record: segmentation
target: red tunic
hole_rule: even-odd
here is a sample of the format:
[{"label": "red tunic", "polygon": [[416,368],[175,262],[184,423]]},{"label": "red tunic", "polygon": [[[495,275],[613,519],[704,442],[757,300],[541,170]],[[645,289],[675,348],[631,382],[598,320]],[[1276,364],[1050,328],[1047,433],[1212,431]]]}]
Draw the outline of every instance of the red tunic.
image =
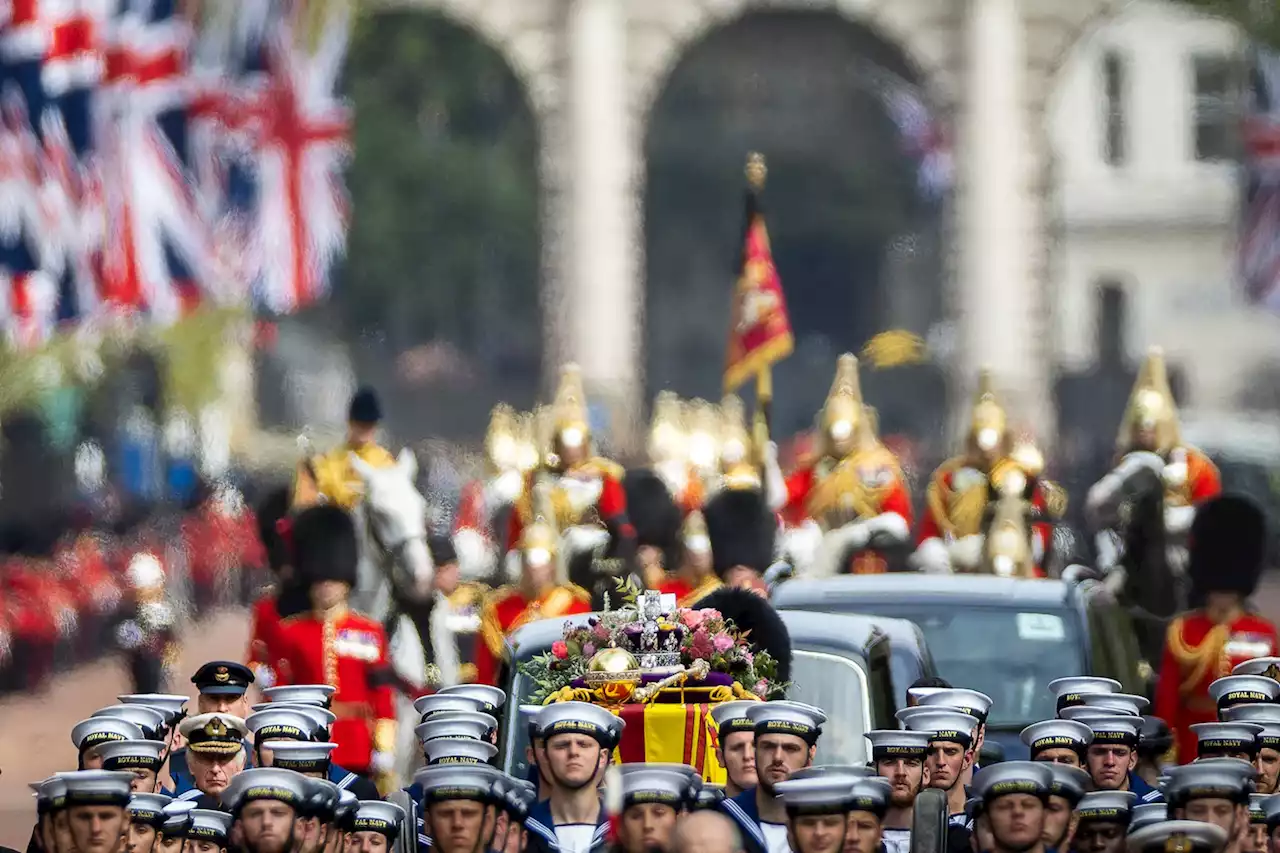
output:
[{"label": "red tunic", "polygon": [[[278,676],[280,684],[327,684],[336,688],[330,709],[337,718],[331,729],[332,741],[338,745],[332,756],[333,762],[357,773],[368,774],[375,745],[375,727],[394,728],[395,714],[393,690],[382,674],[389,667],[387,641],[382,625],[364,615],[347,610],[330,620],[311,614],[301,614],[281,621],[279,634],[282,660]],[[383,744],[386,749],[394,744]]]},{"label": "red tunic", "polygon": [[1196,610],[1178,617],[1169,625],[1157,685],[1154,714],[1167,722],[1174,734],[1178,762],[1187,763],[1196,757],[1197,739],[1189,727],[1196,722],[1212,722],[1218,719],[1216,706],[1208,694],[1208,686],[1218,678],[1229,675],[1234,666],[1256,657],[1277,655],[1279,647],[1275,625],[1256,614],[1246,613],[1224,626],[1215,625],[1203,612]]},{"label": "red tunic", "polygon": [[[601,481],[600,494],[596,501],[595,508],[601,521],[612,527],[615,522],[620,523],[623,536],[633,536],[634,532],[626,520],[627,505],[625,492],[621,483],[622,469],[607,460],[592,459],[582,466]],[[533,521],[531,502],[534,484],[532,474],[526,478],[525,491],[517,503],[516,510],[510,514],[506,547],[509,551],[517,547],[525,524]],[[557,526],[563,530],[567,523],[577,523],[566,519],[555,519]]]},{"label": "red tunic", "polygon": [[[810,518],[809,499],[819,480],[815,467],[811,465],[795,471],[787,480],[787,502],[782,511],[784,521],[789,525],[798,525]],[[878,497],[875,515],[891,511],[903,517],[909,529],[914,519],[909,494],[902,480],[895,477],[894,482],[885,488],[884,493]]]},{"label": "red tunic", "polygon": [[552,588],[537,599],[531,600],[525,597],[518,588],[505,586],[493,591],[486,599],[482,607],[480,632],[482,641],[477,647],[477,683],[504,687],[497,684],[504,652],[504,641],[509,634],[529,622],[591,612],[590,597],[588,591],[573,585],[567,584]]},{"label": "red tunic", "polygon": [[678,607],[685,608],[691,607],[708,594],[722,587],[723,583],[717,578],[710,578],[702,583],[699,587],[695,588],[679,577],[668,576],[665,580],[658,585],[658,591],[663,594],[672,594],[676,596]]},{"label": "red tunic", "polygon": [[1179,490],[1188,504],[1197,505],[1222,493],[1222,485],[1219,471],[1214,463],[1199,450],[1187,447],[1179,449],[1185,454],[1187,469],[1187,481]]},{"label": "red tunic", "polygon": [[[278,611],[276,593],[272,590],[268,590],[254,603],[251,613],[251,633],[247,659],[247,664],[257,675],[265,668],[278,676],[279,664],[282,657],[281,632],[281,619]],[[258,680],[264,688],[269,686],[270,676],[265,679],[259,674]]]}]

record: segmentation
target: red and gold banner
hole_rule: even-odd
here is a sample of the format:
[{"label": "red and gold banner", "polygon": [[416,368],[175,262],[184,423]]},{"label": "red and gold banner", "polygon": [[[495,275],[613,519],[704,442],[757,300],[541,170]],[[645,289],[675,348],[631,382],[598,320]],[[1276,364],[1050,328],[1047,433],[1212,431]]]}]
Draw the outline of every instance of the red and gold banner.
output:
[{"label": "red and gold banner", "polygon": [[757,376],[791,354],[794,346],[793,332],[787,311],[781,281],[774,263],[768,234],[759,200],[759,194],[764,182],[765,169],[763,159],[754,154],[747,169],[749,185],[746,203],[746,219],[741,267],[733,295],[724,388],[726,393],[732,393],[748,380]]},{"label": "red and gold banner", "polygon": [[727,775],[716,758],[717,732],[709,712],[713,705],[701,704],[652,703],[622,705],[611,709],[627,723],[615,755],[615,762],[622,764],[653,762],[686,764],[700,771],[704,780],[714,784],[724,784]]}]

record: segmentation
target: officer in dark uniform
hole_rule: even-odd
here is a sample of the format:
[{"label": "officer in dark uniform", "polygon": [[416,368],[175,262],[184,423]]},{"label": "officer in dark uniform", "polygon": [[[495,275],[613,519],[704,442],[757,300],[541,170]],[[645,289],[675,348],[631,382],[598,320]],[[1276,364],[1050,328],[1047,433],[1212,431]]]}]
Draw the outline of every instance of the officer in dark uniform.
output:
[{"label": "officer in dark uniform", "polygon": [[[214,713],[225,714],[244,720],[250,713],[246,692],[255,679],[254,673],[245,665],[230,661],[211,661],[200,667],[191,679],[199,691],[197,699],[197,715]],[[185,748],[172,751],[169,761],[169,772],[176,794],[180,795],[194,788],[194,783],[187,765]],[[250,749],[245,744],[246,767],[252,766]]]},{"label": "officer in dark uniform", "polygon": [[245,768],[249,755],[245,742],[248,732],[243,720],[227,714],[204,714],[187,718],[180,726],[180,732],[187,741],[190,756],[193,787],[177,795],[177,799],[193,801],[201,808],[220,809],[219,799],[223,790],[235,776]]}]

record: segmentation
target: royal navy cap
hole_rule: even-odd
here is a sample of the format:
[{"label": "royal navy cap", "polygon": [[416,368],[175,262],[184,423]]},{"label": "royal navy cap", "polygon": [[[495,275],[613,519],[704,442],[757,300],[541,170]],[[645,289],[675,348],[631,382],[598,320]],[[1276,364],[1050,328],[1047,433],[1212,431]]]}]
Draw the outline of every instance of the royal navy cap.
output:
[{"label": "royal navy cap", "polygon": [[1122,684],[1114,679],[1090,676],[1071,676],[1050,681],[1047,688],[1057,696],[1056,707],[1059,712],[1066,708],[1083,704],[1082,696],[1086,694],[1117,693],[1122,689]]},{"label": "royal navy cap", "polygon": [[930,742],[945,742],[958,743],[966,747],[973,743],[973,730],[978,724],[977,718],[959,711],[933,707],[917,706],[910,708],[899,709],[896,713],[897,718],[909,731],[930,732]]},{"label": "royal navy cap", "polygon": [[625,721],[619,716],[610,714],[610,720],[607,720],[609,727],[609,741],[605,746],[610,749],[616,749],[620,743],[625,726]]},{"label": "royal navy cap", "polygon": [[1200,821],[1180,820],[1168,820],[1151,824],[1127,834],[1126,843],[1129,853],[1221,853],[1228,843],[1227,832],[1215,824]]},{"label": "royal navy cap", "polygon": [[616,742],[617,736],[616,724],[620,719],[600,706],[583,702],[560,702],[543,707],[537,718],[537,726],[543,737],[547,739],[563,734],[582,734],[594,738],[604,746],[609,746]]},{"label": "royal navy cap", "polygon": [[683,778],[685,783],[684,788],[685,804],[690,804],[695,801],[704,784],[701,772],[689,765],[679,763],[657,762],[648,762],[641,764],[619,765],[618,769],[624,776],[630,772],[637,772],[640,768],[644,768],[677,774]]},{"label": "royal navy cap", "polygon": [[256,711],[243,720],[247,729],[254,737],[254,743],[260,745],[267,740],[281,740],[310,741],[316,732],[315,722],[309,716],[298,711],[287,708],[276,708],[269,707],[265,711]]},{"label": "royal navy cap", "polygon": [[477,700],[481,706],[479,710],[488,714],[492,714],[504,707],[506,700],[506,693],[501,689],[493,686],[480,684],[459,684],[441,688],[435,695],[460,695]]},{"label": "royal navy cap", "polygon": [[123,771],[93,770],[84,770],[57,774],[66,784],[66,804],[68,808],[80,805],[103,805],[126,806],[131,796],[130,786],[134,777],[132,773]]},{"label": "royal navy cap", "polygon": [[28,783],[36,796],[38,813],[44,814],[64,808],[66,804],[66,781],[56,775],[37,783]]},{"label": "royal navy cap", "polygon": [[624,808],[642,804],[661,804],[679,808],[686,802],[690,787],[690,780],[687,774],[672,770],[648,767],[642,764],[621,767],[620,784]]},{"label": "royal navy cap", "polygon": [[1234,758],[1208,758],[1169,769],[1169,778],[1163,787],[1163,792],[1168,803],[1176,809],[1195,799],[1222,798],[1245,804],[1248,794],[1252,793],[1257,772],[1252,763]]},{"label": "royal navy cap", "polygon": [[1133,694],[1113,693],[1094,693],[1080,695],[1081,702],[1084,707],[1095,708],[1117,714],[1140,716],[1150,703],[1145,697]]},{"label": "royal navy cap", "polygon": [[1230,675],[1213,681],[1208,688],[1209,696],[1217,704],[1219,711],[1241,704],[1275,702],[1280,698],[1280,682],[1264,675]]},{"label": "royal navy cap", "polygon": [[364,800],[357,803],[354,815],[349,818],[348,826],[352,832],[375,832],[386,836],[389,843],[396,840],[407,816],[401,807],[393,803],[380,800]]},{"label": "royal navy cap", "polygon": [[200,667],[192,677],[191,681],[201,694],[214,695],[229,695],[238,696],[243,695],[255,680],[253,672],[245,665],[231,661],[211,661]]},{"label": "royal navy cap", "polygon": [[983,800],[974,797],[970,797],[965,801],[964,808],[964,814],[968,821],[974,821],[982,814],[983,808]]},{"label": "royal navy cap", "polygon": [[1197,738],[1198,757],[1208,757],[1215,753],[1256,753],[1258,746],[1257,739],[1264,729],[1262,725],[1244,722],[1209,722],[1192,724],[1190,728]]},{"label": "royal navy cap", "polygon": [[315,778],[307,776],[302,776],[307,797],[301,810],[303,816],[317,818],[324,823],[331,822],[341,798],[341,790],[332,782],[327,779]]},{"label": "royal navy cap", "polygon": [[171,726],[177,723],[185,714],[186,706],[189,700],[187,696],[178,694],[143,693],[141,694],[127,694],[116,696],[119,703],[129,705],[140,705],[156,709],[164,714],[166,719],[166,725]]},{"label": "royal navy cap", "polygon": [[523,821],[529,809],[538,799],[538,790],[536,786],[525,780],[516,779],[504,774],[498,774],[493,779],[491,787],[492,801],[496,803],[510,816],[518,822]]},{"label": "royal navy cap", "polygon": [[1126,746],[1136,748],[1139,742],[1142,725],[1142,718],[1137,716],[1123,715],[1109,715],[1111,716],[1088,717],[1082,720],[1093,732],[1093,744],[1102,744]]},{"label": "royal navy cap", "polygon": [[414,732],[420,743],[442,737],[484,739],[488,732],[497,726],[497,721],[487,713],[473,712],[450,712],[434,713],[429,719],[415,727]]},{"label": "royal navy cap", "polygon": [[497,754],[497,748],[487,742],[468,738],[438,738],[423,743],[423,749],[429,766],[442,765],[465,765],[486,764]]},{"label": "royal navy cap", "polygon": [[1231,671],[1231,675],[1261,675],[1280,680],[1280,657],[1273,657],[1269,656],[1250,659],[1235,666]]},{"label": "royal navy cap", "polygon": [[158,709],[138,704],[118,704],[98,709],[92,713],[90,717],[113,717],[126,720],[133,723],[142,729],[145,738],[154,740],[163,737],[166,728],[167,718],[166,714]]},{"label": "royal navy cap", "polygon": [[1130,791],[1106,790],[1089,792],[1077,803],[1075,811],[1079,820],[1114,821],[1127,823],[1137,801],[1137,795]]},{"label": "royal navy cap", "polygon": [[864,735],[871,744],[872,761],[888,761],[897,758],[922,759],[928,751],[931,736],[929,732],[905,730],[873,730]]},{"label": "royal navy cap", "polygon": [[719,735],[722,739],[729,734],[739,732],[754,732],[754,726],[748,714],[750,708],[761,703],[755,701],[745,700],[737,700],[718,704],[711,709],[710,714]]},{"label": "royal navy cap", "polygon": [[854,787],[860,780],[853,776],[826,775],[797,779],[789,779],[775,784],[775,791],[790,815],[845,813],[853,810]]},{"label": "royal navy cap", "polygon": [[244,721],[232,715],[217,713],[209,713],[186,718],[179,726],[179,732],[187,741],[187,749],[196,753],[215,755],[233,755],[243,749],[243,740],[249,734]]},{"label": "royal navy cap", "polygon": [[311,721],[313,739],[322,740],[327,739],[329,729],[336,720],[336,716],[329,710],[319,705],[305,704],[286,702],[266,702],[253,705],[251,709],[255,714],[270,710],[285,710],[304,715]]},{"label": "royal navy cap", "polygon": [[494,781],[502,776],[502,772],[487,764],[472,764],[460,766],[430,766],[417,772],[414,777],[414,782],[423,792],[423,804],[427,804],[452,800],[469,800],[483,802],[493,802]]},{"label": "royal navy cap", "polygon": [[789,779],[812,778],[830,776],[847,776],[857,779],[873,777],[877,775],[873,769],[865,765],[828,765],[824,764],[801,768],[795,771],[788,777]]},{"label": "royal navy cap", "polygon": [[1079,752],[1085,750],[1093,741],[1093,731],[1082,722],[1062,719],[1056,719],[1035,723],[1023,729],[1020,734],[1021,742],[1029,747],[1032,759],[1045,750],[1058,748],[1069,749]]},{"label": "royal navy cap", "polygon": [[287,741],[268,741],[264,743],[272,754],[272,766],[305,774],[327,771],[333,750],[337,748],[337,744],[329,742]]},{"label": "royal navy cap", "polygon": [[338,804],[335,810],[335,821],[343,832],[350,832],[350,822],[359,806],[360,801],[358,797],[348,789],[341,789]]},{"label": "royal navy cap", "polygon": [[1273,829],[1277,826],[1280,826],[1280,794],[1274,794],[1266,797],[1263,804],[1264,809],[1269,827]]},{"label": "royal navy cap", "polygon": [[479,697],[458,693],[451,694],[441,693],[436,693],[415,699],[413,705],[415,712],[419,714],[421,722],[425,722],[431,717],[438,713],[447,712],[483,712],[486,702]]},{"label": "royal navy cap", "polygon": [[1141,803],[1133,806],[1129,821],[1128,832],[1133,833],[1146,826],[1168,820],[1168,808],[1166,803],[1159,802]]},{"label": "royal navy cap", "polygon": [[282,802],[299,810],[305,802],[308,790],[305,777],[296,772],[276,767],[246,769],[233,777],[221,797],[222,803],[234,813],[247,803],[259,800],[268,800]]},{"label": "royal navy cap", "polygon": [[72,729],[71,738],[73,745],[81,752],[109,741],[136,740],[143,740],[147,739],[142,729],[130,721],[115,717],[92,717],[76,724]]},{"label": "royal navy cap", "polygon": [[195,810],[196,804],[194,800],[175,800],[164,807],[165,818],[160,831],[167,838],[184,838],[191,819],[191,812]]},{"label": "royal navy cap", "polygon": [[190,823],[185,834],[188,839],[208,841],[213,842],[216,846],[225,848],[233,817],[230,813],[216,810],[196,808],[190,812]]},{"label": "royal navy cap", "polygon": [[933,694],[951,689],[946,687],[912,687],[908,689],[907,694],[910,700],[917,704],[925,697]]},{"label": "royal navy cap", "polygon": [[1251,824],[1267,824],[1267,815],[1265,807],[1265,801],[1272,795],[1256,793],[1249,794],[1249,815]]},{"label": "royal navy cap", "polygon": [[146,792],[132,794],[126,808],[132,823],[147,825],[159,830],[166,819],[164,808],[172,802],[172,798],[163,794]]},{"label": "royal navy cap", "polygon": [[980,724],[985,723],[993,702],[990,696],[973,690],[960,688],[943,688],[918,697],[918,707],[940,707],[958,710],[976,718]]},{"label": "royal navy cap", "polygon": [[987,805],[998,797],[1014,794],[1029,794],[1046,798],[1052,791],[1055,777],[1047,763],[1028,761],[1010,761],[984,767],[975,774],[973,781],[973,794]]},{"label": "royal navy cap", "polygon": [[755,735],[782,734],[797,736],[812,744],[821,734],[822,726],[827,720],[826,714],[819,708],[803,703],[782,700],[759,703],[748,709],[748,717],[752,722]]},{"label": "royal navy cap", "polygon": [[157,772],[165,762],[167,747],[164,742],[153,740],[130,740],[128,741],[109,741],[96,747],[95,752],[102,760],[102,767],[106,770],[145,770]]},{"label": "royal navy cap", "polygon": [[1264,703],[1252,703],[1243,705],[1237,705],[1225,711],[1223,715],[1228,722],[1248,722],[1262,727],[1256,738],[1257,747],[1280,751],[1280,704]]},{"label": "royal navy cap", "polygon": [[262,691],[263,697],[270,703],[279,703],[309,705],[328,709],[336,689],[332,686],[324,684],[313,684],[309,685],[290,685],[267,688]]},{"label": "royal navy cap", "polygon": [[1089,791],[1092,786],[1090,775],[1083,769],[1064,764],[1045,762],[1053,776],[1052,795],[1061,797],[1067,800],[1073,809],[1084,795]]},{"label": "royal navy cap", "polygon": [[1077,704],[1063,708],[1058,714],[1059,719],[1083,723],[1087,724],[1094,719],[1116,716],[1133,716],[1128,714],[1118,714],[1109,710]]}]

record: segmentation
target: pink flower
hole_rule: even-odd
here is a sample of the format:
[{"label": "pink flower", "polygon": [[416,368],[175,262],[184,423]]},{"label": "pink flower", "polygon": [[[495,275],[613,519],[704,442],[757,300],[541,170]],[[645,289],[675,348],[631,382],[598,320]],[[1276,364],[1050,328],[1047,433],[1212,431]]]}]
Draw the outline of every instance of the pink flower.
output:
[{"label": "pink flower", "polygon": [[687,609],[680,612],[680,621],[689,628],[696,630],[702,623],[705,617],[704,611]]},{"label": "pink flower", "polygon": [[720,611],[711,608],[707,608],[700,611],[704,620],[709,620],[722,621],[723,617]]},{"label": "pink flower", "polygon": [[768,686],[766,679],[760,679],[756,684],[754,690],[755,693],[762,698],[767,696]]},{"label": "pink flower", "polygon": [[698,629],[694,634],[689,644],[688,651],[692,658],[697,659],[705,659],[710,657],[714,652],[714,647],[711,636],[704,630]]},{"label": "pink flower", "polygon": [[591,632],[597,640],[607,640],[610,634],[609,629],[603,624],[598,622],[591,628]]},{"label": "pink flower", "polygon": [[735,644],[733,639],[728,633],[717,633],[713,638],[713,646],[717,652],[725,652],[733,648]]},{"label": "pink flower", "polygon": [[563,641],[556,641],[552,644],[551,651],[552,655],[556,658],[562,660],[566,659],[568,656],[568,651],[567,644]]},{"label": "pink flower", "polygon": [[583,656],[590,658],[596,653],[596,646],[592,643],[589,642],[584,644],[583,649]]},{"label": "pink flower", "polygon": [[744,649],[742,653],[744,661],[749,665],[752,665],[754,661],[754,655],[748,650]]}]

